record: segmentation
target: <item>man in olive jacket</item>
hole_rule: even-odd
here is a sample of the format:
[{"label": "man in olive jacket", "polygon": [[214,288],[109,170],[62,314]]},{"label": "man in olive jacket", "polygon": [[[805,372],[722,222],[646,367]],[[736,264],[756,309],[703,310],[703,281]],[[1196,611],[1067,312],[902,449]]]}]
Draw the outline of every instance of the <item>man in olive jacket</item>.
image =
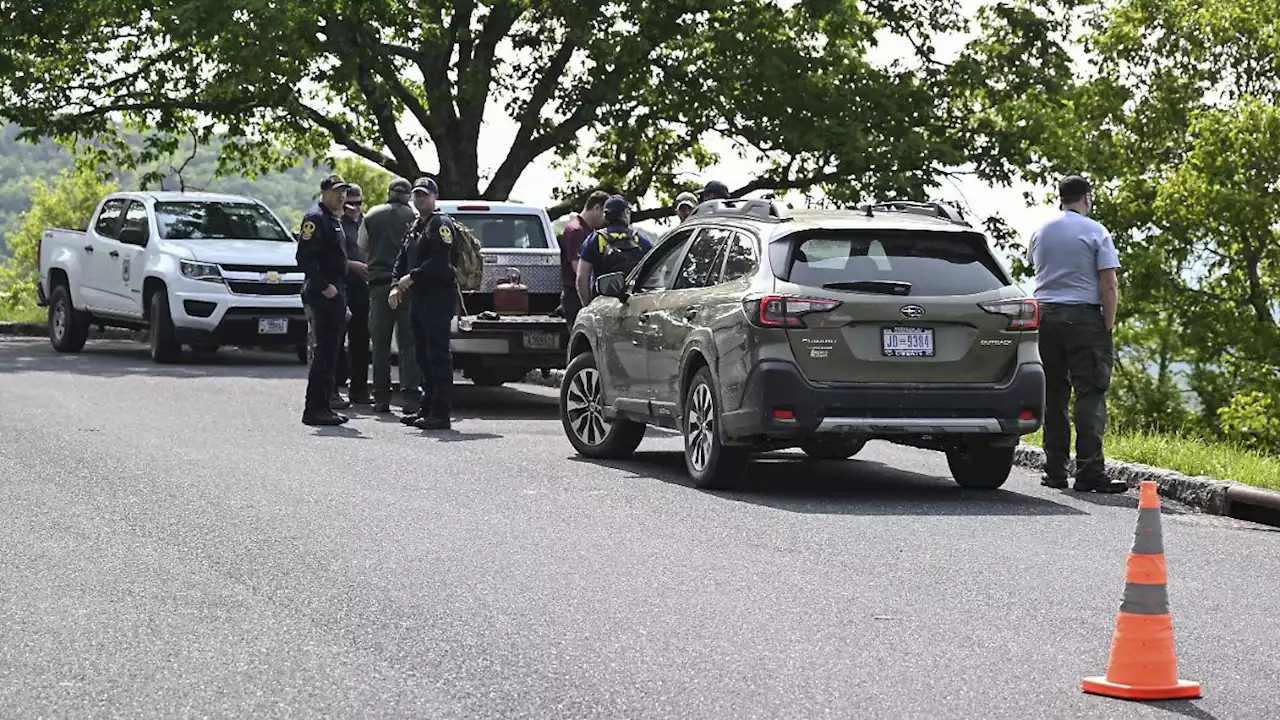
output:
[{"label": "man in olive jacket", "polygon": [[373,395],[375,412],[390,413],[391,385],[390,376],[391,360],[390,355],[392,332],[396,331],[399,351],[400,383],[405,395],[404,413],[409,415],[418,412],[421,379],[414,352],[414,342],[408,302],[402,302],[395,311],[389,306],[388,299],[393,283],[392,270],[408,229],[418,216],[410,203],[411,183],[398,177],[390,184],[387,203],[373,208],[366,214],[358,236],[358,246],[367,262],[369,272],[370,312],[370,330],[373,346]]}]

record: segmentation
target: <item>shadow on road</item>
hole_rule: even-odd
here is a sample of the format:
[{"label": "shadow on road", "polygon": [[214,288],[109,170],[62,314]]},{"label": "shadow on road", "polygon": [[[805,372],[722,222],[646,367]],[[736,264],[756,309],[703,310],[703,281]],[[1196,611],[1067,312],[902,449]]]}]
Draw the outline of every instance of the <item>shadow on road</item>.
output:
[{"label": "shadow on road", "polygon": [[1170,713],[1200,720],[1219,720],[1216,716],[1196,706],[1193,701],[1180,700],[1178,701],[1156,701],[1143,703]]},{"label": "shadow on road", "polygon": [[[707,491],[711,495],[731,501],[747,503],[798,513],[841,515],[1084,515],[1079,509],[1047,500],[1004,490],[963,490],[950,479],[901,470],[874,461],[854,460],[835,462],[814,461],[780,454],[764,454],[750,464],[745,475],[732,491]],[[636,479],[655,480],[692,488],[681,452],[638,452],[632,459],[624,461],[588,460],[574,455],[573,460],[601,465],[629,472]]]},{"label": "shadow on road", "polygon": [[149,376],[175,378],[222,377],[241,377],[265,379],[288,379],[305,377],[306,367],[300,364],[293,352],[277,352],[255,351],[227,348],[210,355],[186,352],[179,364],[167,365],[156,364],[150,359],[148,347],[144,344],[119,340],[91,342],[78,354],[61,354],[54,351],[45,340],[26,339],[0,343],[0,373],[23,373],[62,372],[93,377]]}]

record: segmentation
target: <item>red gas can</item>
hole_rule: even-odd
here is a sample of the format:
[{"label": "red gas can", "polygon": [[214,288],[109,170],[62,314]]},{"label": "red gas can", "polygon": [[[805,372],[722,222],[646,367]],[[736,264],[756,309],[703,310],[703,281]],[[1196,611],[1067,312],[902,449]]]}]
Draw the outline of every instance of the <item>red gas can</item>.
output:
[{"label": "red gas can", "polygon": [[494,312],[500,315],[529,315],[529,294],[528,287],[521,282],[519,271],[512,268],[508,279],[495,285],[493,298]]}]

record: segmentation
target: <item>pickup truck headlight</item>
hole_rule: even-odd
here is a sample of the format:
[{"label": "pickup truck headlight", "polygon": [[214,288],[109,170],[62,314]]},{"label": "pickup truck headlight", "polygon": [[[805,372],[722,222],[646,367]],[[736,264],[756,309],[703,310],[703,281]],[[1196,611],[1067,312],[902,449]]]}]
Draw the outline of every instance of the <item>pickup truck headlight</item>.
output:
[{"label": "pickup truck headlight", "polygon": [[221,282],[222,278],[218,266],[213,264],[181,260],[180,267],[182,275],[191,279],[215,282]]}]

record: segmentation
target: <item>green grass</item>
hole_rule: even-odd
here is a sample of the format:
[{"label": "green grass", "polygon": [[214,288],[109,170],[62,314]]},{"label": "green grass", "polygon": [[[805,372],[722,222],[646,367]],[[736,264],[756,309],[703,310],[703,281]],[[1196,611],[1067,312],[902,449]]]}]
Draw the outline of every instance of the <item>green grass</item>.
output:
[{"label": "green grass", "polygon": [[[1280,490],[1280,457],[1262,455],[1242,447],[1220,442],[1208,442],[1186,437],[1128,432],[1117,432],[1106,435],[1105,452],[1108,459],[1122,460],[1175,470],[1189,476],[1204,476],[1236,482],[1265,489]],[[1037,446],[1042,444],[1041,432],[1023,438],[1024,442]]]}]

